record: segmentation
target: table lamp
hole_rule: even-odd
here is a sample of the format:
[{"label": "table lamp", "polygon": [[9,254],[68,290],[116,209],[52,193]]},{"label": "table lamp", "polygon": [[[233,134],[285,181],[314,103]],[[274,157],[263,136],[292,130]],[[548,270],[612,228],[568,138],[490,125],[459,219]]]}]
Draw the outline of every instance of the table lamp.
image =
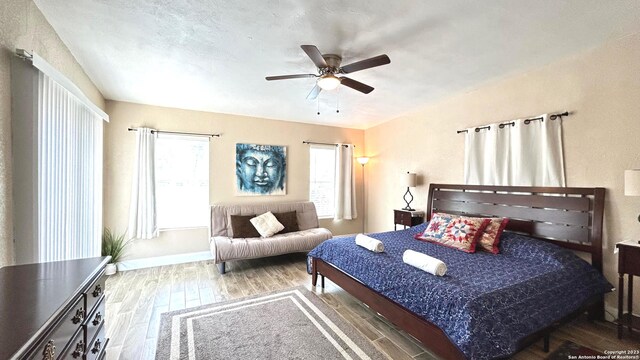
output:
[{"label": "table lamp", "polygon": [[[406,203],[406,207],[403,208],[403,210],[412,211],[416,210],[410,207],[410,203],[413,201],[413,197],[410,191],[411,186],[412,187],[416,187],[417,181],[417,175],[414,173],[407,172],[403,177],[403,183],[406,187],[407,185],[407,190],[403,197],[403,198]],[[408,201],[407,198],[407,194],[410,198]]]}]

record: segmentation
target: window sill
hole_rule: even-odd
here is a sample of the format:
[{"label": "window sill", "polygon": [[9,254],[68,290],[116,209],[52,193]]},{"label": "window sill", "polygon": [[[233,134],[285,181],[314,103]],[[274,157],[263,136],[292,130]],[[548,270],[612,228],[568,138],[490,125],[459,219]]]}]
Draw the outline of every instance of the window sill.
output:
[{"label": "window sill", "polygon": [[318,219],[321,220],[328,220],[328,219],[332,220],[334,219],[334,215],[329,215],[331,216],[318,216]]}]

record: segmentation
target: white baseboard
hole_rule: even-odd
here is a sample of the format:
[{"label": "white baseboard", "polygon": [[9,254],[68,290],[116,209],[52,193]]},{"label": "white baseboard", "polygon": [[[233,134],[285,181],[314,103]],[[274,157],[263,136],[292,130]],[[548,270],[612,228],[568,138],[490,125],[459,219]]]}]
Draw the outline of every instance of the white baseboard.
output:
[{"label": "white baseboard", "polygon": [[213,259],[212,254],[208,251],[203,251],[201,252],[197,252],[164,256],[148,258],[121,261],[118,265],[118,271],[126,271],[145,268],[177,264],[209,260]]}]

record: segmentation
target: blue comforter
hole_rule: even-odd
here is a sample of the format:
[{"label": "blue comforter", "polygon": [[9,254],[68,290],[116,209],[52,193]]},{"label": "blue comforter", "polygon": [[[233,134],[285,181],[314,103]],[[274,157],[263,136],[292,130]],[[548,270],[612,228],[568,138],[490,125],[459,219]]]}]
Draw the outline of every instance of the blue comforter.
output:
[{"label": "blue comforter", "polygon": [[[571,252],[552,244],[511,233],[502,234],[499,255],[482,252],[470,254],[435,244],[415,240],[413,236],[426,228],[425,224],[404,230],[368,235],[382,241],[385,247],[385,253],[374,253],[356,245],[353,237],[338,237],[324,242],[310,252],[308,256],[322,259],[354,277],[369,287],[440,327],[469,359],[485,359],[508,356],[516,352],[520,340],[575,311],[589,298],[612,290],[612,286],[594,268]],[[408,248],[440,259],[446,263],[448,270],[445,277],[437,277],[403,263],[402,254]]]}]

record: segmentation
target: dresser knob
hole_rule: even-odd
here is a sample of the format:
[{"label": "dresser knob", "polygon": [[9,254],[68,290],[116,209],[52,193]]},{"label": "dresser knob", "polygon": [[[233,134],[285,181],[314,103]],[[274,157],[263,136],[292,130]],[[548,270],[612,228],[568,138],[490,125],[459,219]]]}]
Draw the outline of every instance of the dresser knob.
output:
[{"label": "dresser knob", "polygon": [[73,358],[77,358],[82,356],[84,351],[84,343],[81,339],[76,345],[76,347],[72,355]]},{"label": "dresser knob", "polygon": [[103,290],[102,289],[100,284],[97,284],[93,292],[92,293],[93,297],[99,297],[102,293]]},{"label": "dresser knob", "polygon": [[101,322],[102,318],[102,316],[100,312],[97,312],[95,316],[94,315],[94,320],[92,322],[93,325],[96,326]]},{"label": "dresser knob", "polygon": [[99,338],[94,344],[94,345],[91,351],[94,354],[98,353],[100,350],[102,345]]},{"label": "dresser knob", "polygon": [[47,343],[44,348],[43,353],[43,360],[54,360],[55,358],[55,352],[56,348],[54,344],[54,340],[52,339],[47,342]]},{"label": "dresser knob", "polygon": [[83,321],[85,316],[85,312],[83,308],[82,307],[77,310],[75,315],[72,319],[73,324],[77,324]]}]

